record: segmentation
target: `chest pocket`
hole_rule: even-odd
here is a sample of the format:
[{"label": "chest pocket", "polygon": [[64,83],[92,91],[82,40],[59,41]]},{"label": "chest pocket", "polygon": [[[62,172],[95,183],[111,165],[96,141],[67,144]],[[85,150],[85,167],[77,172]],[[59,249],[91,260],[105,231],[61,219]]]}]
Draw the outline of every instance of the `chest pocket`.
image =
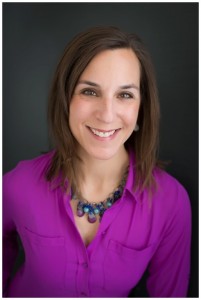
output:
[{"label": "chest pocket", "polygon": [[31,244],[33,244],[44,247],[52,247],[63,246],[64,244],[64,238],[59,236],[43,236],[33,232],[34,231],[29,230],[29,229],[25,227],[22,229],[21,227],[21,235]]},{"label": "chest pocket", "polygon": [[120,295],[130,291],[138,282],[142,276],[153,254],[155,247],[152,245],[146,248],[139,250],[127,247],[114,240],[110,240],[109,242],[104,261],[104,289],[105,289],[111,292],[115,295],[116,294]]},{"label": "chest pocket", "polygon": [[[65,241],[63,236],[55,236],[53,235],[45,236],[35,232],[25,227],[21,226],[18,230],[23,244],[25,253],[24,276],[26,275],[26,281],[33,281],[32,286],[43,295],[43,293],[48,293],[48,295],[54,295],[55,297],[63,293],[65,280],[64,275],[66,271],[66,260]],[[45,287],[48,286],[48,289]]]}]

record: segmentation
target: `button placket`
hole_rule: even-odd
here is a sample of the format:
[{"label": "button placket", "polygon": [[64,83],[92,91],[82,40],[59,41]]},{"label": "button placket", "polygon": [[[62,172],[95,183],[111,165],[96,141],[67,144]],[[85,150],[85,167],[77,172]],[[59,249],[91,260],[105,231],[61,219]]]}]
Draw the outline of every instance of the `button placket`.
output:
[{"label": "button placket", "polygon": [[78,267],[77,282],[78,292],[81,297],[88,297],[89,293],[88,285],[89,275],[89,263],[86,261],[80,261]]}]

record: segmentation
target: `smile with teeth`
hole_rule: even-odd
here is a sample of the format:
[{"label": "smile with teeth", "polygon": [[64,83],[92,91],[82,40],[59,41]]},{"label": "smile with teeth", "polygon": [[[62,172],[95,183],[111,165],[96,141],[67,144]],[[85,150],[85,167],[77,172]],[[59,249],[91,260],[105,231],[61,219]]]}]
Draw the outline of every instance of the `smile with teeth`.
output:
[{"label": "smile with teeth", "polygon": [[108,131],[104,131],[104,132],[94,129],[90,127],[89,127],[92,132],[96,135],[100,137],[105,137],[105,138],[110,136],[114,134],[116,130]]}]

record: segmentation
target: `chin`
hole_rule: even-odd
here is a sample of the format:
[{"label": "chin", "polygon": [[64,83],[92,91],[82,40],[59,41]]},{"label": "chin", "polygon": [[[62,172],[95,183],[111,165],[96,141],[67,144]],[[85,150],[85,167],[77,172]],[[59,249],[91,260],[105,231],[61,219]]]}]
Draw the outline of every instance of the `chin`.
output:
[{"label": "chin", "polygon": [[107,160],[111,159],[117,155],[119,151],[119,149],[95,149],[97,150],[89,151],[88,150],[88,155],[92,158],[100,160]]}]

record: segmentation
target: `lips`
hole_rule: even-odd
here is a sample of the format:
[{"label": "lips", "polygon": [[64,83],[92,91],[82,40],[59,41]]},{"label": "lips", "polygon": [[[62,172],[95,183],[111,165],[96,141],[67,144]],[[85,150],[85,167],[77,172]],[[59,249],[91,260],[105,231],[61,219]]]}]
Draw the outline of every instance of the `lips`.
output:
[{"label": "lips", "polygon": [[102,138],[106,138],[112,136],[116,131],[115,129],[107,131],[103,130],[99,130],[94,128],[88,127],[94,135],[98,136]]}]

